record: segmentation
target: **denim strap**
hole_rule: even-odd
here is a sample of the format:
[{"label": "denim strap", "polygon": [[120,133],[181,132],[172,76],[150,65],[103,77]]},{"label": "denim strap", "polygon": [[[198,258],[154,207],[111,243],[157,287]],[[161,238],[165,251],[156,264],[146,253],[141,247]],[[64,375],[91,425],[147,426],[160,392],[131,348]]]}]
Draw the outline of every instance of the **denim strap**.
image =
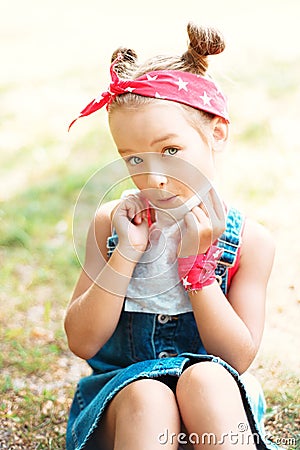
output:
[{"label": "denim strap", "polygon": [[224,232],[218,240],[217,246],[224,249],[223,255],[222,256],[215,271],[216,277],[220,285],[225,296],[228,290],[228,268],[233,267],[237,261],[238,251],[241,244],[241,238],[244,222],[244,217],[238,210],[234,208],[230,208],[227,215],[226,224],[226,228]]}]

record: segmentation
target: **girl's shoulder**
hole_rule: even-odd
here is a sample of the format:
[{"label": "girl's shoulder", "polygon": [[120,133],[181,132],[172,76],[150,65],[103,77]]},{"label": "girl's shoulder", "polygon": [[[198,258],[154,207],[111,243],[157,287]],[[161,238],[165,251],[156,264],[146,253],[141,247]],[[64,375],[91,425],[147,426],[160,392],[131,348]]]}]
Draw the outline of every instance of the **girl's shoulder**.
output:
[{"label": "girl's shoulder", "polygon": [[[87,236],[86,245],[86,249],[85,266],[93,267],[94,266],[98,266],[100,259],[107,260],[107,246],[106,246],[108,237],[110,236],[112,232],[111,217],[113,210],[119,202],[119,200],[114,200],[103,204],[98,208],[90,224]],[[99,258],[99,250],[102,257],[103,258]]]},{"label": "girl's shoulder", "polygon": [[232,281],[228,293],[228,300],[241,317],[245,317],[252,318],[254,330],[259,324],[262,327],[266,297],[266,291],[273,265],[275,249],[274,240],[269,230],[259,223],[247,217],[245,217],[240,250],[240,254],[238,266],[233,278],[231,276]]},{"label": "girl's shoulder", "polygon": [[261,253],[274,251],[275,246],[273,237],[270,231],[266,227],[245,215],[238,209],[234,207],[229,207],[227,216],[226,229],[224,233],[225,237],[227,235],[227,240],[233,242],[233,243],[238,242],[241,248],[241,253],[248,253],[250,247],[255,252]]},{"label": "girl's shoulder", "polygon": [[108,237],[111,233],[111,214],[118,201],[114,201],[103,204],[99,207],[94,215],[93,219],[90,224],[86,241],[85,257],[81,272],[72,296],[72,301],[73,301],[85,292],[91,285],[107,262],[107,255],[106,242]]},{"label": "girl's shoulder", "polygon": [[94,219],[92,223],[94,223],[98,224],[104,221],[110,223],[111,221],[111,215],[115,207],[120,203],[120,199],[116,199],[102,204],[101,205],[97,210],[95,214]]},{"label": "girl's shoulder", "polygon": [[275,245],[274,239],[270,231],[263,225],[257,222],[252,219],[247,217],[245,220],[243,234],[243,242],[249,246],[250,245],[259,249],[259,250],[264,249],[274,249]]},{"label": "girl's shoulder", "polygon": [[275,244],[274,239],[270,231],[266,227],[259,223],[247,217],[245,220],[244,225],[242,240],[241,252],[241,256],[240,260],[242,265],[252,265],[254,264],[258,267],[262,266],[271,265],[273,262],[275,250]]},{"label": "girl's shoulder", "polygon": [[106,243],[107,238],[111,235],[112,231],[112,220],[111,216],[113,211],[119,203],[120,201],[118,198],[117,200],[113,200],[103,204],[98,208],[92,221],[90,226],[89,235],[93,235],[95,238],[100,248]]},{"label": "girl's shoulder", "polygon": [[259,272],[267,278],[273,264],[275,249],[274,239],[270,231],[264,226],[245,215],[239,210],[233,207],[228,207],[227,212],[226,229],[224,233],[219,239],[221,247],[224,247],[224,252],[222,256],[226,264],[229,268],[228,274],[229,278],[229,284],[237,272],[249,274],[254,273],[257,277]]},{"label": "girl's shoulder", "polygon": [[137,189],[125,189],[122,193],[119,199],[112,200],[102,204],[97,210],[93,220],[90,227],[96,227],[96,233],[102,235],[101,231],[109,229],[110,233],[107,237],[111,234],[111,219],[112,213],[114,209],[122,200],[122,199],[131,194],[135,194],[140,191]]}]

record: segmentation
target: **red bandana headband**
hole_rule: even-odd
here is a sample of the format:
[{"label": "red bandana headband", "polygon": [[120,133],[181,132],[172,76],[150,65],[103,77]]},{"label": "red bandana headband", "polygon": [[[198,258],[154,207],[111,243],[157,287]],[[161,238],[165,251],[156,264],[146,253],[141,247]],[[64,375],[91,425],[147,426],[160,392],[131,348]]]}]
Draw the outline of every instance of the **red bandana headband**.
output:
[{"label": "red bandana headband", "polygon": [[111,81],[109,89],[91,102],[83,109],[78,117],[70,124],[69,129],[78,118],[90,115],[101,108],[106,105],[107,109],[116,96],[128,93],[132,93],[147,97],[168,100],[178,102],[223,118],[229,123],[229,118],[226,99],[217,86],[212,80],[193,73],[173,70],[166,70],[152,71],[132,80],[126,80],[120,79],[114,69],[114,65],[119,59],[118,57],[110,67]]}]

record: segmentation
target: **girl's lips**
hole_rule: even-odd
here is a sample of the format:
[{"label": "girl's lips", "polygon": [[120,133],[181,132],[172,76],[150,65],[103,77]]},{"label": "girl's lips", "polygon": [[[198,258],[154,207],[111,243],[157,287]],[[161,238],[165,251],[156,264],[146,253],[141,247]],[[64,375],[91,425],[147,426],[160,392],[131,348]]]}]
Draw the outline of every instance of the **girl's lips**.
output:
[{"label": "girl's lips", "polygon": [[163,205],[170,203],[174,203],[177,199],[178,198],[177,195],[172,195],[174,196],[169,196],[171,197],[157,199],[156,202],[159,204],[165,204]]}]

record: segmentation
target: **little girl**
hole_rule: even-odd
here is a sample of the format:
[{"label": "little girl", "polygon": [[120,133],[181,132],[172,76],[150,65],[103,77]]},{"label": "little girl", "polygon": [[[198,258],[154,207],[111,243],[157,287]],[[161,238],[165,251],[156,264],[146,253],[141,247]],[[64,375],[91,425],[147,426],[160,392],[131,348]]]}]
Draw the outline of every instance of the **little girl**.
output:
[{"label": "little girl", "polygon": [[118,49],[112,57],[110,88],[85,108],[78,117],[87,116],[106,105],[112,137],[137,189],[118,200],[101,205],[96,213],[87,238],[85,263],[66,313],[65,327],[70,349],[79,357],[87,360],[93,371],[91,375],[79,381],[71,409],[67,432],[67,450],[145,450],[189,448],[204,449],[212,446],[217,449],[269,449],[278,447],[266,439],[263,428],[264,398],[258,381],[246,372],[258,350],[263,332],[266,289],[273,261],[274,245],[267,231],[219,199],[213,186],[215,175],[214,154],[223,149],[227,141],[229,120],[225,96],[207,74],[207,56],[223,52],[224,41],[217,31],[188,24],[189,47],[181,57],[156,57],[139,66],[134,50]]}]

